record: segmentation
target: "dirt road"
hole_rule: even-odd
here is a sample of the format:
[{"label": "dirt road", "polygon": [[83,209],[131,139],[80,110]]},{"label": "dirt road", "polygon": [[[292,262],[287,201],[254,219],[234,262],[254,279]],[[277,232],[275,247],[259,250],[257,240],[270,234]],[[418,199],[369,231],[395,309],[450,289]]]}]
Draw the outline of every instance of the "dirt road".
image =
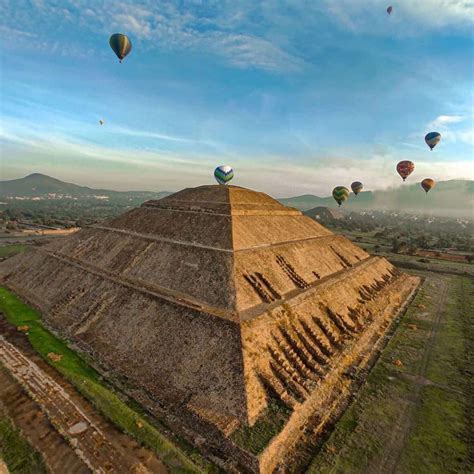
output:
[{"label": "dirt road", "polygon": [[414,414],[420,402],[422,388],[425,384],[430,383],[427,377],[427,369],[430,356],[442,318],[446,300],[449,289],[449,283],[445,280],[440,280],[438,292],[438,299],[436,303],[436,312],[423,352],[421,362],[416,373],[412,374],[411,381],[411,395],[403,401],[404,406],[402,412],[402,416],[398,417],[392,427],[392,431],[390,439],[383,451],[383,456],[377,458],[369,467],[370,473],[394,473],[399,472],[398,467],[403,451],[404,446],[410,433]]},{"label": "dirt road", "polygon": [[[76,472],[121,473],[125,472],[138,473],[163,473],[167,471],[163,464],[149,451],[141,447],[127,436],[121,433],[99,415],[93,407],[87,402],[68,384],[60,380],[59,374],[52,375],[50,367],[33,355],[20,349],[0,335],[0,362],[8,372],[36,404],[61,436],[74,451],[76,457],[81,460],[67,472]],[[18,402],[21,398],[17,386],[18,401],[14,399],[2,390],[2,404],[8,412],[18,407]],[[41,417],[35,416],[30,419],[30,425],[35,425]],[[63,474],[65,465],[50,470]],[[12,332],[3,320],[2,328],[12,336]],[[38,427],[32,426],[33,431]],[[22,338],[19,334],[16,338]],[[36,363],[31,359],[36,359]]]}]

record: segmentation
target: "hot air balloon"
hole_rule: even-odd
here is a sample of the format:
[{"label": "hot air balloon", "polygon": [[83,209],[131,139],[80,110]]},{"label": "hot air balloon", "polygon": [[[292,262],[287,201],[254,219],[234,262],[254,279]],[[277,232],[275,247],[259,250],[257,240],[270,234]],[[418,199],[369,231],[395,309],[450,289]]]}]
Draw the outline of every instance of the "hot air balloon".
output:
[{"label": "hot air balloon", "polygon": [[363,188],[363,184],[360,182],[356,181],[351,184],[351,188],[354,194],[356,195],[361,192]]},{"label": "hot air balloon", "polygon": [[115,53],[119,59],[120,64],[124,58],[129,54],[132,48],[131,42],[127,36],[123,34],[117,33],[110,36],[109,42],[110,46]]},{"label": "hot air balloon", "polygon": [[435,185],[436,184],[434,180],[429,178],[428,178],[421,180],[421,186],[425,191],[427,194]]},{"label": "hot air balloon", "polygon": [[399,175],[402,177],[403,181],[414,171],[414,167],[415,167],[413,162],[405,160],[406,161],[401,161],[398,163],[396,168]]},{"label": "hot air balloon", "polygon": [[436,132],[430,132],[425,136],[425,140],[426,144],[430,147],[431,151],[440,141],[441,137],[440,133]]},{"label": "hot air balloon", "polygon": [[349,191],[346,187],[342,186],[338,186],[333,189],[333,190],[332,194],[334,199],[335,199],[339,206],[340,207],[342,203],[348,199],[349,197]]},{"label": "hot air balloon", "polygon": [[99,124],[102,125],[104,124],[104,121],[103,120],[99,120]]},{"label": "hot air balloon", "polygon": [[389,6],[386,11],[388,11],[386,12],[390,15],[393,9],[393,7],[391,6]]},{"label": "hot air balloon", "polygon": [[221,165],[216,168],[214,172],[214,176],[218,183],[222,185],[224,185],[228,183],[234,176],[234,174],[233,169],[229,166],[225,165]]}]

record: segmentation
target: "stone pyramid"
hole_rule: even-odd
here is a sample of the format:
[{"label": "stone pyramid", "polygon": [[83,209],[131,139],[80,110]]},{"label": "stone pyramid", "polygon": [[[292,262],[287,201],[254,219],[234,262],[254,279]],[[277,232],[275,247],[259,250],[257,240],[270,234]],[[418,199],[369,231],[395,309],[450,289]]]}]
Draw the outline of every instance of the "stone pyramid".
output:
[{"label": "stone pyramid", "polygon": [[[403,274],[383,258],[371,256],[342,236],[336,235],[295,209],[286,207],[265,194],[234,186],[203,186],[187,189],[157,201],[150,201],[102,225],[88,226],[75,234],[5,261],[0,267],[2,282],[41,310],[46,324],[93,358],[97,366],[155,414],[166,418],[168,424],[206,451],[254,471],[271,472],[309,432],[316,438],[349,398],[356,373],[368,365],[382,344],[388,328],[418,286],[418,278]],[[272,438],[262,452],[252,454],[231,439],[240,428],[254,426],[266,412],[271,399],[285,407],[289,414],[280,433]]]}]

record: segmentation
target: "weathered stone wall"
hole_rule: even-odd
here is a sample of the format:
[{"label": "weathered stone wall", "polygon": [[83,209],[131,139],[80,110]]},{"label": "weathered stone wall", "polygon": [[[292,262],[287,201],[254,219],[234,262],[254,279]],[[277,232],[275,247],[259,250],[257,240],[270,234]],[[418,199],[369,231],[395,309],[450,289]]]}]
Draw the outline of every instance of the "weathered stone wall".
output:
[{"label": "weathered stone wall", "polygon": [[[321,388],[327,374],[341,366],[341,354],[350,349],[358,338],[373,325],[383,334],[386,324],[385,318],[396,312],[397,308],[417,284],[416,280],[401,274],[385,259],[372,258],[336,276],[321,282],[285,301],[275,308],[242,323],[242,339],[244,350],[245,375],[248,397],[248,411],[250,423],[254,422],[265,407],[269,396],[274,396],[290,407],[295,407],[304,402],[313,391]],[[363,348],[367,353],[371,352],[371,346]],[[395,292],[395,282],[398,287]]]},{"label": "weathered stone wall", "polygon": [[2,272],[3,281],[14,290],[35,302],[43,312],[45,321],[56,330],[90,354],[103,366],[124,377],[131,383],[146,390],[152,397],[168,405],[190,404],[197,408],[228,416],[233,416],[246,420],[246,402],[242,376],[243,368],[239,326],[232,322],[175,304],[110,279],[105,275],[94,274],[68,262],[35,251],[15,257],[15,270]]},{"label": "weathered stone wall", "polygon": [[64,240],[62,245],[55,248],[57,255],[73,258],[102,270],[137,281],[144,281],[150,286],[162,287],[175,292],[179,292],[194,298],[201,303],[231,310],[235,309],[235,296],[233,276],[233,261],[231,253],[208,248],[198,247],[154,239],[143,234],[134,235],[97,228],[87,228],[68,239]]},{"label": "weathered stone wall", "polygon": [[196,205],[194,210],[165,209],[152,206],[143,206],[126,213],[109,222],[108,226],[111,227],[154,236],[158,238],[162,238],[223,249],[232,249],[231,228],[231,215],[214,214],[207,212],[203,212],[201,207]]},{"label": "weathered stone wall", "polygon": [[276,302],[286,294],[296,290],[303,290],[323,278],[348,268],[367,258],[368,254],[343,237],[330,234],[312,239],[261,248],[250,251],[241,251],[235,253],[235,273],[237,309],[242,312],[262,303]]}]

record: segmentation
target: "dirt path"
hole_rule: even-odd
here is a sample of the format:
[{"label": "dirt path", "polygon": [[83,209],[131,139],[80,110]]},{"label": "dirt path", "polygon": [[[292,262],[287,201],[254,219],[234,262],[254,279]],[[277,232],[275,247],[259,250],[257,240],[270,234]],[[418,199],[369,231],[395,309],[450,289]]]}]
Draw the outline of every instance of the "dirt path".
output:
[{"label": "dirt path", "polygon": [[118,472],[123,463],[121,453],[117,452],[100,428],[94,425],[93,421],[72,401],[64,389],[36,365],[0,335],[0,361],[29,394],[31,398],[38,403],[53,425],[73,447],[76,453],[93,472]]},{"label": "dirt path", "polygon": [[0,366],[0,416],[8,416],[16,427],[20,430],[22,434],[35,449],[42,454],[45,464],[52,473],[87,474],[91,472],[84,462],[77,456],[73,449],[55,429],[41,410],[40,406],[29,397],[22,387],[8,372],[5,368]]},{"label": "dirt path", "polygon": [[[22,430],[34,432],[42,430],[45,437],[52,436],[59,450],[63,450],[64,456],[68,456],[69,448],[81,462],[69,460],[74,464],[68,472],[95,472],[104,473],[109,472],[124,473],[164,473],[168,471],[151,451],[141,447],[132,439],[119,431],[99,414],[70,384],[63,380],[60,374],[42,360],[31,347],[26,337],[0,317],[0,331],[6,337],[0,336],[0,362],[15,380],[17,385],[13,388],[14,393],[6,393],[2,390],[2,404],[10,417],[15,421],[24,420]],[[57,436],[53,436],[44,423],[46,416],[60,436],[59,442]],[[18,401],[27,393],[34,401],[35,409],[23,401]],[[54,473],[65,473],[64,465],[59,464],[56,469],[50,469]],[[40,443],[33,443],[42,451]],[[69,444],[64,448],[65,438]],[[23,392],[18,384],[23,387]]]},{"label": "dirt path", "polygon": [[412,427],[413,419],[420,401],[421,394],[423,386],[427,384],[426,374],[431,353],[442,318],[446,300],[449,289],[449,284],[443,280],[440,284],[436,312],[432,321],[432,325],[424,348],[422,360],[417,373],[410,377],[412,387],[410,397],[402,401],[403,407],[400,411],[402,414],[396,421],[392,428],[391,436],[388,442],[384,447],[382,456],[369,465],[368,473],[394,473],[398,472],[399,462]]}]

